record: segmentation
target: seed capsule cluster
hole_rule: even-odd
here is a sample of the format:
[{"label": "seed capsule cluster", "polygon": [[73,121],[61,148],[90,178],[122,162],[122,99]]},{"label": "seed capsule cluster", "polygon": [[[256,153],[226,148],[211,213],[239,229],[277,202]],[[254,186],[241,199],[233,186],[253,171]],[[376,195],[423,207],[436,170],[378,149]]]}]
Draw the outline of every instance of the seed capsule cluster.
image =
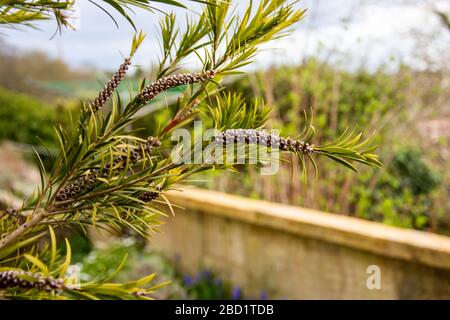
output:
[{"label": "seed capsule cluster", "polygon": [[95,185],[99,170],[97,169],[93,169],[92,172],[77,179],[73,182],[69,184],[59,191],[56,197],[56,201],[65,201],[70,199],[74,199],[83,192],[92,189]]},{"label": "seed capsule cluster", "polygon": [[[26,289],[36,289],[46,291],[53,291],[51,290],[61,291],[64,287],[64,279],[56,279],[52,277],[43,277],[38,273],[34,273],[22,271],[12,270],[6,271],[0,272],[0,288],[4,289],[14,287]],[[23,276],[27,276],[28,279],[24,279]],[[33,279],[29,279],[30,277]]]},{"label": "seed capsule cluster", "polygon": [[240,143],[261,145],[286,151],[294,151],[301,152],[305,154],[310,154],[314,152],[314,146],[303,141],[280,137],[261,130],[247,129],[231,129],[215,134],[214,142],[225,146],[228,144]]},{"label": "seed capsule cluster", "polygon": [[59,191],[56,197],[56,201],[63,201],[75,199],[82,193],[91,190],[95,185],[99,176],[108,177],[111,167],[115,170],[125,169],[127,157],[129,157],[129,163],[133,163],[142,158],[142,153],[144,149],[148,153],[152,152],[154,148],[159,147],[161,143],[158,138],[152,137],[148,137],[146,142],[142,144],[137,148],[129,152],[129,155],[125,154],[115,157],[112,163],[108,162],[104,167],[103,170],[96,168],[92,169],[90,173],[79,178],[69,184]]},{"label": "seed capsule cluster", "polygon": [[211,70],[201,73],[192,73],[180,74],[162,78],[144,88],[141,92],[137,97],[137,99],[142,101],[145,103],[150,101],[155,98],[158,94],[167,90],[178,86],[202,82],[211,79],[215,76],[215,71]]},{"label": "seed capsule cluster", "polygon": [[7,214],[12,216],[17,217],[19,214],[19,210],[12,208],[8,208],[5,210]]},{"label": "seed capsule cluster", "polygon": [[95,111],[101,108],[105,103],[111,96],[115,90],[124,78],[131,62],[131,58],[126,58],[117,71],[96,98],[90,102],[90,107]]},{"label": "seed capsule cluster", "polygon": [[139,200],[146,202],[150,202],[154,200],[159,197],[160,194],[162,189],[159,187],[155,187],[156,191],[146,191],[139,195]]}]

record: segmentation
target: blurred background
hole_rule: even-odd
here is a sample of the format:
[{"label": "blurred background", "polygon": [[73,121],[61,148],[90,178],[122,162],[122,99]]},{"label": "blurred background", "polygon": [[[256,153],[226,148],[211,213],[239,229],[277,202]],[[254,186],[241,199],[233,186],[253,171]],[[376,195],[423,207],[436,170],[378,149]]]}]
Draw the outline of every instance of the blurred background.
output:
[{"label": "blurred background", "polygon": [[[311,108],[314,115],[316,132],[314,143],[319,144],[337,137],[348,127],[355,126],[369,135],[374,133],[384,167],[381,171],[362,167],[357,175],[331,162],[318,160],[319,180],[309,179],[307,186],[301,179],[299,165],[285,165],[277,176],[260,176],[258,169],[242,168],[240,172],[210,173],[197,176],[191,184],[204,188],[227,192],[247,197],[314,209],[330,213],[360,218],[398,227],[420,230],[449,236],[450,230],[450,3],[446,1],[423,1],[318,0],[300,2],[296,5],[307,9],[307,14],[290,35],[266,46],[245,74],[228,79],[229,91],[243,91],[249,101],[255,96],[263,97],[273,109],[270,122],[271,128],[280,128],[282,135],[295,136],[303,122],[303,111]],[[70,113],[76,115],[80,100],[93,97],[121,62],[128,48],[134,30],[123,18],[114,16],[116,22],[88,1],[78,1],[78,8],[74,15],[75,31],[65,30],[59,35],[53,22],[39,22],[36,29],[24,27],[17,30],[0,30],[0,205],[11,201],[19,204],[40,181],[31,157],[34,147],[48,162],[56,142],[52,129],[55,121],[68,126]],[[88,239],[74,235],[76,260],[82,267],[82,276],[88,279],[114,270],[128,251],[129,259],[120,277],[131,278],[155,269],[161,278],[171,280],[173,284],[158,293],[160,298],[262,298],[271,298],[262,284],[259,292],[248,295],[239,283],[228,282],[208,267],[188,272],[177,267],[176,257],[168,257],[149,245],[131,236],[116,240],[113,245],[101,245],[94,247]],[[124,91],[144,76],[149,77],[159,53],[156,34],[156,24],[160,15],[136,11],[134,18],[137,28],[149,34],[143,48],[137,53],[131,74],[119,89]],[[178,15],[196,15],[196,9],[194,5],[191,12],[175,9]],[[152,124],[154,115],[149,114],[147,123]]]}]

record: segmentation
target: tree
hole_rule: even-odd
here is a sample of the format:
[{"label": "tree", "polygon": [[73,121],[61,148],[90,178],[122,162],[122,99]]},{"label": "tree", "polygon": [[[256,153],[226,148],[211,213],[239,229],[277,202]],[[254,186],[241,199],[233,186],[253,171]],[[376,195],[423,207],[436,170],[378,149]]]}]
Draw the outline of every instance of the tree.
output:
[{"label": "tree", "polygon": [[[250,153],[248,146],[289,153],[298,157],[303,168],[310,162],[316,169],[314,156],[325,156],[354,170],[352,160],[372,166],[380,166],[369,140],[361,140],[361,135],[348,130],[337,140],[322,146],[309,144],[314,132],[311,121],[295,139],[276,136],[267,130],[266,124],[269,108],[257,99],[253,104],[245,103],[239,94],[231,95],[223,94],[222,80],[250,63],[261,45],[285,35],[289,28],[303,17],[305,11],[296,9],[286,0],[262,0],[258,6],[249,4],[241,17],[237,16],[229,3],[217,0],[203,4],[203,10],[197,19],[187,19],[185,28],[178,28],[175,14],[166,14],[159,25],[162,51],[162,56],[152,82],[142,81],[137,93],[130,90],[130,100],[125,102],[114,91],[125,76],[134,54],[146,36],[137,32],[132,42],[130,53],[102,91],[92,100],[82,104],[80,116],[68,130],[57,125],[56,130],[59,146],[59,154],[53,161],[53,168],[48,173],[36,155],[43,182],[35,196],[25,200],[22,208],[11,208],[0,214],[0,294],[6,298],[41,298],[45,299],[76,298],[118,298],[122,299],[141,298],[146,299],[159,286],[150,284],[154,274],[129,283],[110,284],[107,278],[74,286],[67,281],[66,275],[71,256],[70,243],[66,240],[65,256],[56,243],[55,229],[75,227],[83,231],[90,227],[119,233],[129,229],[144,237],[149,236],[159,225],[159,218],[172,208],[164,194],[193,174],[204,170],[233,168],[235,155],[224,160],[228,146],[241,142],[248,157]],[[179,88],[183,93],[169,109],[169,120],[156,123],[153,135],[143,139],[130,127],[140,119],[140,111],[159,95],[172,88]],[[176,129],[195,130],[194,119],[204,119],[203,123],[216,131],[207,141],[195,141],[181,146],[170,138]],[[213,158],[224,161],[194,163],[173,160],[169,153],[175,149],[184,151],[192,158],[199,146],[202,150],[214,145]],[[203,68],[199,72],[178,74],[183,62],[196,57]],[[108,112],[107,100],[113,102]],[[258,159],[259,164],[266,159]]]}]

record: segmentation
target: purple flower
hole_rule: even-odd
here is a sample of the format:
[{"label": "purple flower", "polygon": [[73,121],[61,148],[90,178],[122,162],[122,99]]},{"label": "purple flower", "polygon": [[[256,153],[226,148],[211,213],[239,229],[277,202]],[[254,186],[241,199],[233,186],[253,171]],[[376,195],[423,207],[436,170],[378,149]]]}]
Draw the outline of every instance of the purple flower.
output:
[{"label": "purple flower", "polygon": [[223,285],[222,284],[222,280],[220,278],[216,277],[215,279],[214,277],[214,285],[219,286]]},{"label": "purple flower", "polygon": [[234,287],[232,290],[231,294],[232,300],[240,300],[242,297],[242,291],[240,287]]},{"label": "purple flower", "polygon": [[189,287],[193,285],[194,282],[192,277],[188,275],[184,275],[184,276],[183,280],[185,285]]},{"label": "purple flower", "polygon": [[268,298],[268,293],[264,291],[263,290],[260,294],[260,300],[267,300]]},{"label": "purple flower", "polygon": [[207,269],[206,269],[202,271],[201,278],[205,280],[208,280],[212,279],[213,276],[211,271]]}]

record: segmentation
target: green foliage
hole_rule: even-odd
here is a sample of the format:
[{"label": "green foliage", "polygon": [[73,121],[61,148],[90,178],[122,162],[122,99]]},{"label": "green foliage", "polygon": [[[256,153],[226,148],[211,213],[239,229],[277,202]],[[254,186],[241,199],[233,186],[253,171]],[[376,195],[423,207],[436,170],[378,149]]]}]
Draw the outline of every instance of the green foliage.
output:
[{"label": "green foliage", "polygon": [[[153,298],[179,298],[184,295],[184,291],[181,287],[176,278],[176,272],[173,266],[160,255],[150,251],[142,245],[138,243],[134,237],[127,236],[120,239],[109,239],[108,244],[104,243],[101,247],[94,248],[81,257],[76,261],[76,265],[80,267],[81,274],[80,274],[82,281],[98,281],[104,278],[108,278],[113,283],[121,283],[131,281],[137,277],[142,277],[151,273],[157,273],[156,280],[159,283],[170,284],[170,288],[163,286],[164,296],[161,295],[159,291],[152,294]],[[116,273],[116,267],[122,264],[122,268]],[[122,263],[126,256],[126,262]]]},{"label": "green foliage", "polygon": [[[13,27],[18,24],[33,26],[33,23],[39,20],[55,19],[59,30],[63,27],[73,28],[69,21],[70,14],[75,2],[71,1],[47,0],[5,0],[0,3],[0,27],[2,24]],[[158,10],[153,4],[154,2],[186,8],[188,7],[182,2],[206,2],[198,0],[186,0],[184,1],[170,0],[88,0],[94,5],[107,14],[115,23],[117,27],[119,25],[109,11],[112,9],[124,18],[135,28],[134,23],[128,12],[136,8],[147,10],[151,12]]]},{"label": "green foliage", "polygon": [[[34,254],[33,265],[44,273],[51,273],[63,279],[70,261],[70,250],[68,250],[62,266],[56,267],[57,254],[55,242],[47,249],[36,246],[32,251],[24,249],[48,232],[49,228],[76,227],[86,232],[86,225],[119,233],[131,230],[142,236],[148,236],[159,226],[159,218],[166,213],[163,207],[171,207],[162,193],[200,168],[202,171],[208,167],[172,163],[164,148],[169,140],[167,135],[176,124],[185,120],[184,113],[196,100],[200,103],[217,90],[217,86],[222,76],[219,70],[205,73],[209,77],[186,75],[180,77],[171,75],[172,70],[177,70],[180,62],[195,53],[189,50],[181,52],[163,47],[168,56],[169,66],[163,74],[173,76],[167,80],[158,75],[157,83],[173,84],[183,78],[182,84],[190,83],[172,118],[161,129],[153,140],[158,142],[150,147],[128,127],[139,118],[138,112],[159,92],[159,86],[148,86],[144,79],[138,94],[125,103],[118,97],[114,97],[111,109],[105,113],[96,111],[111,94],[108,90],[104,91],[95,111],[90,104],[83,104],[80,117],[67,129],[61,126],[56,126],[59,154],[54,160],[53,167],[47,172],[38,155],[37,157],[42,179],[42,184],[36,195],[26,200],[22,208],[17,208],[19,215],[13,215],[6,211],[0,216],[1,222],[0,249],[1,267],[9,269],[20,267],[29,268],[29,263],[23,263]],[[79,287],[73,287],[66,283],[60,292],[51,292],[41,298],[131,298],[146,298],[156,287],[145,287],[155,276],[151,275],[136,281],[116,284],[108,284],[109,278],[81,283]],[[236,68],[235,59],[248,61],[247,50],[256,51],[258,45],[277,36],[268,28],[261,32],[257,30],[248,30],[255,33],[249,43],[217,55],[220,63],[213,62],[215,68],[221,67],[228,71]],[[300,17],[289,5],[283,6],[284,1],[272,1],[271,10],[265,9],[269,16],[276,16],[277,12],[289,12],[283,21],[274,21],[273,28],[278,32],[296,22]],[[204,4],[203,18],[215,6],[217,14],[227,14],[228,3]],[[216,43],[229,45],[223,33],[218,34],[206,23],[205,37],[218,37]],[[37,292],[21,291],[13,286],[4,292],[7,297],[19,295],[37,298]],[[204,47],[205,55],[201,61],[207,61],[214,49],[207,41]],[[155,201],[143,201],[142,194],[151,192],[160,197]],[[141,34],[133,40],[132,54],[143,38]],[[184,47],[193,47],[192,36]],[[231,15],[226,18],[230,26],[235,17]],[[69,198],[60,196],[70,189]],[[216,76],[215,82],[209,80],[211,74]],[[113,80],[115,84],[121,80],[121,75]],[[169,46],[177,41],[167,41]],[[163,34],[166,25],[161,24]],[[164,144],[159,148],[159,139]],[[186,35],[181,35],[181,39],[186,39]],[[203,82],[201,86],[194,82]],[[264,41],[257,39],[264,36]],[[153,152],[155,147],[160,150]],[[171,34],[177,39],[177,34]],[[121,74],[127,70],[121,69]]]},{"label": "green foliage", "polygon": [[215,102],[216,108],[210,108],[207,117],[211,117],[213,127],[221,131],[227,129],[240,128],[244,129],[251,128],[260,128],[266,124],[271,109],[264,105],[264,101],[259,101],[255,98],[253,102],[248,105],[240,94],[230,94],[226,95],[222,94],[218,94],[215,98]]},{"label": "green foliage", "polygon": [[252,300],[257,299],[264,300],[268,298],[268,295],[266,291],[261,291],[258,297],[252,296],[247,296],[240,286],[232,286],[228,281],[224,281],[218,274],[208,268],[203,268],[202,270],[197,272],[194,276],[188,274],[184,274],[183,279],[183,283],[190,298],[198,300],[235,300],[250,299]]},{"label": "green foliage", "polygon": [[56,141],[54,134],[53,124],[56,120],[56,114],[55,110],[41,103],[32,97],[0,88],[0,140],[6,139],[27,144],[38,145],[43,141],[49,146],[56,146]]},{"label": "green foliage", "polygon": [[417,150],[407,149],[396,154],[390,165],[392,173],[399,177],[400,181],[400,189],[408,188],[415,197],[422,194],[429,194],[439,184],[440,180],[436,173],[431,170],[424,162],[422,157],[422,153]]},{"label": "green foliage", "polygon": [[[41,0],[37,1],[15,0],[13,1],[2,1],[0,8],[0,23],[2,24],[11,25],[24,23],[28,23],[31,21],[48,19],[50,14],[53,13],[58,17],[57,13],[61,10],[68,10],[72,4],[70,1],[59,1],[47,0],[49,1]],[[62,17],[58,19],[58,23],[64,24],[65,20]]]},{"label": "green foliage", "polygon": [[[394,114],[400,110],[404,111],[406,100],[405,90],[410,82],[410,76],[407,71],[396,75],[387,74],[381,70],[371,74],[363,69],[354,72],[350,72],[334,68],[324,62],[311,59],[298,67],[282,66],[276,69],[265,71],[259,71],[253,75],[250,82],[247,77],[243,77],[234,83],[227,86],[233,91],[242,92],[247,102],[252,101],[255,93],[255,86],[262,97],[269,97],[272,101],[274,110],[272,120],[275,126],[279,125],[287,135],[295,135],[304,121],[303,114],[304,110],[312,109],[315,119],[314,125],[318,128],[319,140],[333,139],[348,128],[350,124],[357,124],[359,128],[369,130],[382,129],[375,123]],[[388,126],[392,124],[383,122],[382,126]],[[403,113],[398,117],[404,117]]]},{"label": "green foliage", "polygon": [[203,269],[205,270],[200,271],[193,277],[189,275],[185,274],[183,278],[183,283],[186,288],[190,298],[197,300],[231,300],[231,287],[227,284],[222,281],[218,275],[208,269]]},{"label": "green foliage", "polygon": [[392,161],[387,169],[379,178],[373,188],[367,189],[360,186],[371,182],[372,174],[362,175],[358,181],[359,185],[355,186],[351,197],[355,204],[358,216],[392,225],[423,230],[430,226],[430,212],[432,208],[431,194],[435,188],[439,185],[440,180],[434,171],[429,168],[429,166],[424,163],[422,154],[418,150],[410,149],[404,149],[396,153]]},{"label": "green foliage", "polygon": [[[49,225],[48,229],[49,241],[42,245],[32,243],[43,236],[45,232],[39,234],[0,252],[1,265],[0,271],[13,271],[25,272],[19,278],[28,281],[27,287],[21,288],[14,284],[10,287],[3,288],[0,292],[2,298],[39,299],[57,299],[61,300],[68,299],[151,299],[151,294],[166,283],[155,285],[150,285],[156,274],[151,274],[136,280],[119,283],[109,282],[114,275],[120,271],[126,259],[126,255],[112,273],[97,281],[85,282],[80,283],[78,279],[67,278],[67,272],[72,260],[72,252],[69,242],[65,238],[66,248],[63,256],[56,243],[56,234]],[[61,288],[55,289],[37,286],[42,279],[53,279],[64,282]],[[21,248],[32,244],[32,248],[27,248],[27,252],[16,256],[10,254]],[[25,271],[32,276],[27,275]]]},{"label": "green foliage", "polygon": [[[120,277],[128,273],[134,264],[132,260],[136,260],[137,254],[140,250],[134,244],[134,240],[131,238],[124,238],[121,242],[115,243],[104,249],[96,249],[91,251],[78,262],[81,268],[81,276],[84,281],[91,281],[100,279],[104,277],[112,277],[111,281],[119,282],[121,281]],[[122,262],[125,257],[127,257],[126,261],[119,273],[115,273],[116,269]]]},{"label": "green foliage", "polygon": [[[382,161],[388,165],[382,170],[376,170],[353,163],[349,165],[344,162],[340,164],[359,170],[360,174],[352,175],[342,170],[342,166],[319,157],[314,159],[319,169],[317,180],[309,180],[306,186],[299,179],[302,169],[296,166],[284,165],[276,177],[260,177],[253,168],[239,168],[240,179],[236,179],[236,172],[219,176],[203,176],[196,179],[212,181],[204,185],[225,191],[248,195],[254,198],[305,206],[325,211],[356,216],[399,226],[424,230],[445,231],[445,222],[439,215],[447,209],[445,185],[437,191],[438,181],[434,172],[440,168],[445,171],[445,163],[424,164],[432,158],[434,147],[427,142],[423,152],[418,144],[413,129],[416,124],[408,97],[424,95],[425,103],[417,98],[414,102],[416,108],[422,104],[427,107],[431,106],[430,96],[436,97],[436,89],[419,91],[408,69],[402,67],[397,74],[386,73],[381,70],[370,73],[362,69],[350,72],[334,68],[323,62],[312,59],[297,67],[285,66],[257,72],[247,77],[243,77],[228,85],[230,94],[241,93],[246,103],[250,103],[255,95],[261,95],[271,102],[270,124],[274,127],[281,127],[283,135],[296,135],[299,127],[305,127],[304,111],[310,109],[314,117],[312,123],[316,129],[310,142],[320,147],[342,135],[359,136],[347,129],[349,124],[356,123],[367,132],[376,132],[370,140],[381,147],[383,156]],[[409,137],[418,150],[412,151],[403,148]],[[440,203],[433,203],[436,193],[441,197]],[[331,145],[331,150],[339,152]]]},{"label": "green foliage", "polygon": [[[139,244],[134,237],[123,237],[120,239],[109,239],[108,243],[100,242],[99,246],[87,252],[76,261],[76,265],[80,267],[81,273],[81,278],[85,281],[93,281],[111,276],[110,281],[114,283],[118,283],[131,280],[137,276],[141,276],[156,271],[159,282],[164,283],[171,282],[167,285],[151,295],[155,298],[174,299],[227,299],[225,300],[242,298],[236,294],[241,290],[238,288],[232,288],[230,284],[222,280],[219,275],[208,269],[203,269],[192,276],[187,274],[180,273],[176,267],[178,260],[170,261],[159,253],[149,250],[149,248]],[[115,267],[120,265],[125,255],[127,259],[119,272],[115,272]]]}]

